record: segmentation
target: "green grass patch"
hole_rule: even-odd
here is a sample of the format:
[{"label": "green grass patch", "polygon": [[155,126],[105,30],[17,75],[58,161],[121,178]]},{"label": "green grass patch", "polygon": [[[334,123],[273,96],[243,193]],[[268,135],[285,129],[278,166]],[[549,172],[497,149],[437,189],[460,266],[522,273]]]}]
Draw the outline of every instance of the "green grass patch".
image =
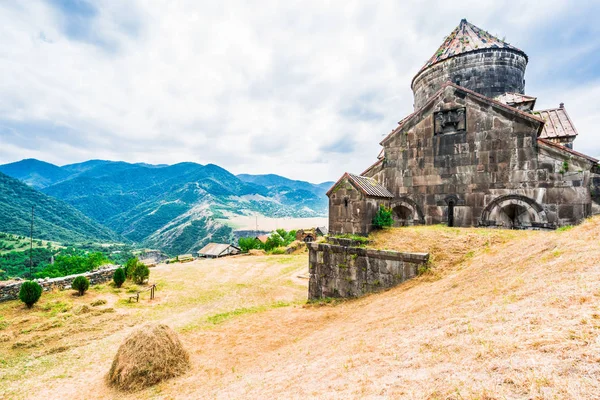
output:
[{"label": "green grass patch", "polygon": [[557,232],[562,232],[571,230],[575,226],[571,225],[565,225],[567,226],[563,226],[556,229]]}]

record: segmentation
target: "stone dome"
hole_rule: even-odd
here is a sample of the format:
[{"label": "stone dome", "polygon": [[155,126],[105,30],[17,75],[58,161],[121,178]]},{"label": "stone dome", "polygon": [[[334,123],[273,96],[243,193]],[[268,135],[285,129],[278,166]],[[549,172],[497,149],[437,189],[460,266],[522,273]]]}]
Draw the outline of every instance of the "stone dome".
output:
[{"label": "stone dome", "polygon": [[491,98],[510,92],[523,94],[525,83],[524,76],[528,59],[526,54],[521,50],[491,35],[463,19],[458,26],[446,39],[436,52],[416,75],[412,82],[412,88],[414,95],[414,106],[416,110],[424,105],[431,96],[438,91],[443,83],[449,81]]}]

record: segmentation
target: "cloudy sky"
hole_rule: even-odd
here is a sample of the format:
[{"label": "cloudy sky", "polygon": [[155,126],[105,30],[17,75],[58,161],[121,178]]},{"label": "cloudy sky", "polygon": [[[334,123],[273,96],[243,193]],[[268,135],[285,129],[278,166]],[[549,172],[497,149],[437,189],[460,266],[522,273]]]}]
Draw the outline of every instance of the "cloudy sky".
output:
[{"label": "cloudy sky", "polygon": [[600,23],[600,1],[530,1],[526,2],[467,0],[455,2],[429,0],[401,1],[301,1],[57,0],[0,0],[0,164],[33,157],[60,165],[94,159],[171,164],[183,161],[217,164],[235,173],[272,173],[317,182],[335,179],[345,171],[359,173],[376,160],[380,141],[412,108],[413,101],[410,83],[413,76],[463,18],[526,51],[530,60],[526,76],[526,93],[538,97],[537,108],[551,108],[563,101],[580,134],[574,149],[600,157]]}]

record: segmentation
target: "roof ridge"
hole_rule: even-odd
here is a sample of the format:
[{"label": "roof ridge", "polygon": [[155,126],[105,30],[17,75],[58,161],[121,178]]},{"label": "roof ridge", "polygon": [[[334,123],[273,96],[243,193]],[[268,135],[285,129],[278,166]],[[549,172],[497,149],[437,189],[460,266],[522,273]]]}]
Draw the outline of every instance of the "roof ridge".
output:
[{"label": "roof ridge", "polygon": [[459,55],[480,50],[494,48],[511,50],[521,52],[527,59],[527,55],[523,51],[516,47],[511,45],[504,40],[497,37],[467,21],[466,19],[462,19],[459,24],[449,35],[445,37],[444,41],[438,48],[434,54],[417,73],[415,77],[419,76],[422,71],[437,63]]}]

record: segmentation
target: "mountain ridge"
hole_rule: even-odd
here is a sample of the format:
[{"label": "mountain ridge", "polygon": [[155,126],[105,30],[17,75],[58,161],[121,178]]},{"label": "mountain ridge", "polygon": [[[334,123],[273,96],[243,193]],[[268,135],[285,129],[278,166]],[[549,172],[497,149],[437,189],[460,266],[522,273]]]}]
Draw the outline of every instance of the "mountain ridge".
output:
[{"label": "mountain ridge", "polygon": [[191,252],[199,249],[211,239],[226,242],[233,240],[234,222],[228,223],[230,215],[261,215],[269,217],[290,217],[294,218],[326,216],[328,204],[325,192],[334,182],[326,182],[317,184],[289,179],[275,174],[259,175],[242,174],[236,175],[215,164],[204,165],[192,162],[183,162],[171,165],[134,164],[120,161],[92,160],[60,167],[34,159],[27,159],[15,163],[0,165],[0,171],[10,172],[16,178],[37,188],[45,194],[66,202],[97,222],[133,242],[158,248],[174,254]]}]

